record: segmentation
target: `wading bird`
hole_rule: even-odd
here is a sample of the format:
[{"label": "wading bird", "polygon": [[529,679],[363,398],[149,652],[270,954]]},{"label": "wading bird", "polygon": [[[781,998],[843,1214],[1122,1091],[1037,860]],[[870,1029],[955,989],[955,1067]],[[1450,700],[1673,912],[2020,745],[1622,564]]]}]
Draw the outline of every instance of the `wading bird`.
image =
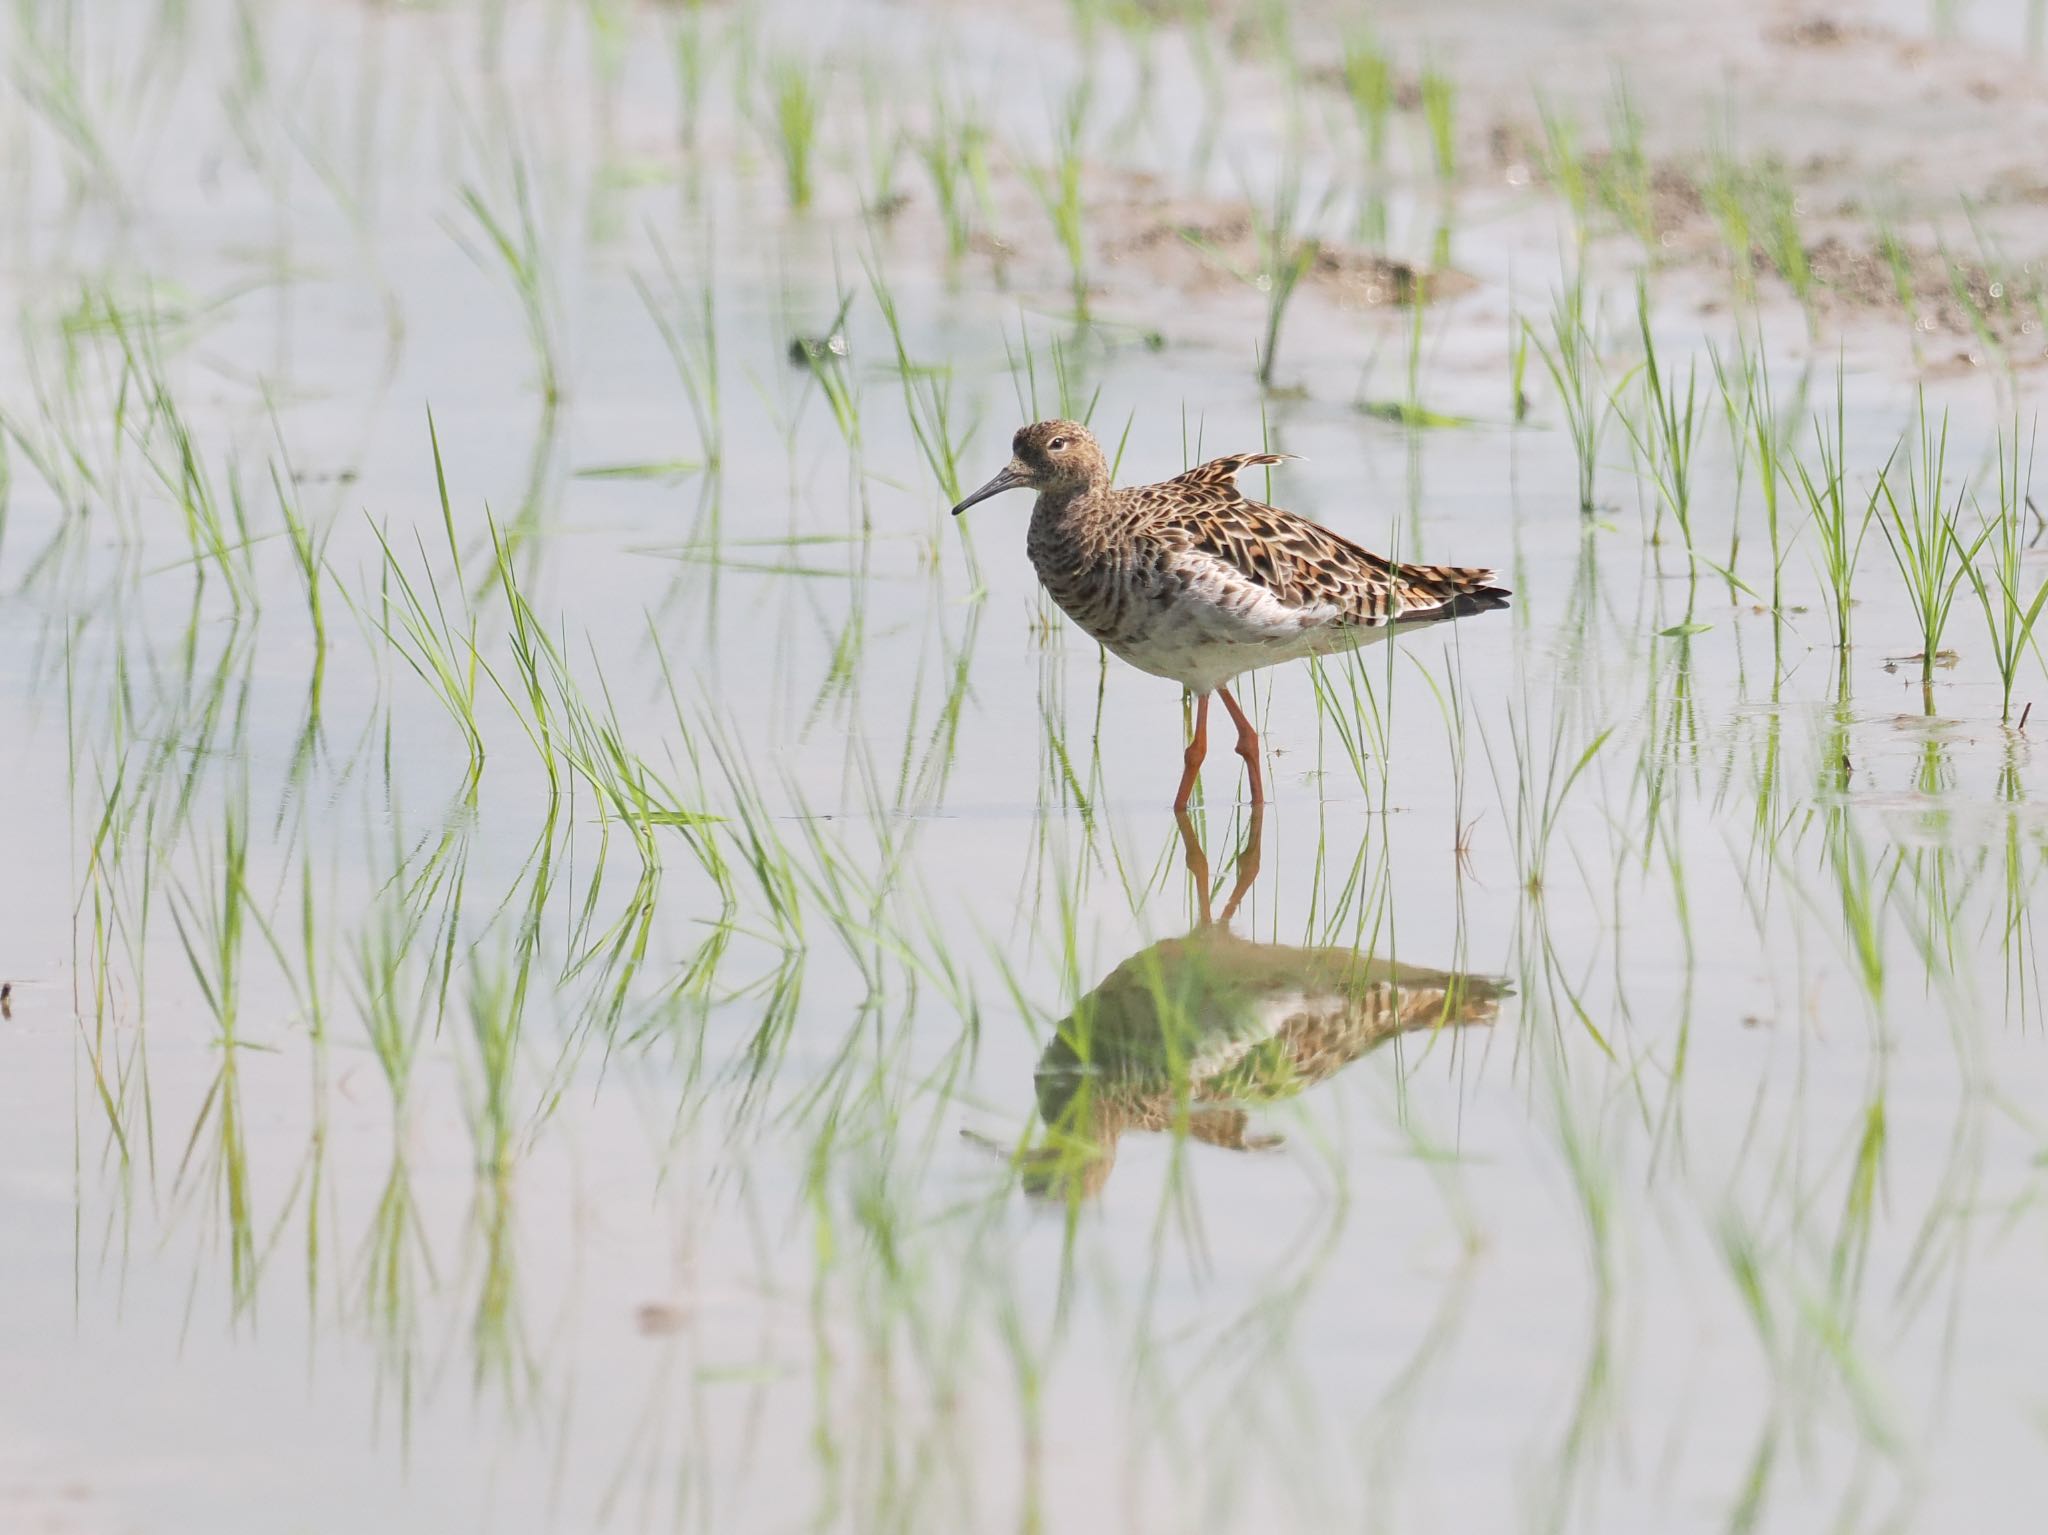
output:
[{"label": "wading bird", "polygon": [[1347,650],[1385,638],[1395,630],[1505,608],[1509,595],[1490,570],[1398,563],[1385,559],[1298,515],[1249,499],[1236,488],[1235,476],[1247,467],[1282,462],[1281,454],[1236,454],[1206,462],[1162,483],[1117,489],[1096,438],[1077,422],[1051,419],[1017,431],[1010,464],[952,509],[955,514],[1004,491],[1026,487],[1038,493],[1026,540],[1029,558],[1053,601],[1090,636],[1139,670],[1179,682],[1196,698],[1195,724],[1174,809],[1186,809],[1206,751],[1208,698],[1218,693],[1238,732],[1236,750],[1247,766],[1252,803],[1265,801],[1256,730],[1226,685],[1244,672],[1299,658]]}]

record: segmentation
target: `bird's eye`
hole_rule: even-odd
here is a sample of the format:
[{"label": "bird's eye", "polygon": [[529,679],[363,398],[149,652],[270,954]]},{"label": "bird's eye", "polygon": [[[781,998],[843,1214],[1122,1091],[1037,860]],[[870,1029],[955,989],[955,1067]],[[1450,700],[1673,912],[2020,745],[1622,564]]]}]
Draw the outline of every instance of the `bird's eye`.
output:
[{"label": "bird's eye", "polygon": [[1062,435],[1049,440],[1048,447],[1050,451],[1060,451],[1067,447],[1068,439]]}]

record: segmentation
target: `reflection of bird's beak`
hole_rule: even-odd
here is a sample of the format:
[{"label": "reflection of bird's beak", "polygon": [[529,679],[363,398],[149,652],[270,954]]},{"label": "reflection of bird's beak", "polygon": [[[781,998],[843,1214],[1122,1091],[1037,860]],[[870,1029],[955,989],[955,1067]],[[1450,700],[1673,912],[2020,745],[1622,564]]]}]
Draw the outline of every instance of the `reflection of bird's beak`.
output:
[{"label": "reflection of bird's beak", "polygon": [[955,517],[974,504],[1004,492],[1028,484],[1028,476],[1022,465],[1014,460],[988,482],[962,500],[951,509]]}]

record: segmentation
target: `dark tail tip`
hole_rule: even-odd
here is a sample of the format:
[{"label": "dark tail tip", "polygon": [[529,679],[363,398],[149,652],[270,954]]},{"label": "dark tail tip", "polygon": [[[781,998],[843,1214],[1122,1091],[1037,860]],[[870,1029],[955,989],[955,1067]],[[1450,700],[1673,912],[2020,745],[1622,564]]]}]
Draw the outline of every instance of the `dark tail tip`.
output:
[{"label": "dark tail tip", "polygon": [[1508,608],[1511,590],[1495,586],[1484,586],[1456,594],[1442,611],[1445,617],[1455,619]]}]

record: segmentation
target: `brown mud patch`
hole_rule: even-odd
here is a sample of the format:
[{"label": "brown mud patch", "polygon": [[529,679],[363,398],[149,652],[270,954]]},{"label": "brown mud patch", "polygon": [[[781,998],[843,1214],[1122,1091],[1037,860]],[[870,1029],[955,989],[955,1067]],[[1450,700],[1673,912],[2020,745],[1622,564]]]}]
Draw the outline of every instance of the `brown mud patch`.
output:
[{"label": "brown mud patch", "polygon": [[1896,42],[1894,35],[1870,23],[1821,13],[1800,16],[1765,29],[1764,36],[1768,42],[1782,47],[1801,49],[1834,49],[1856,42]]},{"label": "brown mud patch", "polygon": [[2041,361],[2044,303],[2048,303],[2040,261],[2028,261],[2008,271],[1994,271],[1982,262],[1959,258],[1945,251],[1914,248],[1883,238],[1865,240],[1828,235],[1805,249],[1806,260],[1823,307],[1846,311],[1880,311],[1907,316],[1919,332],[1991,342],[2012,350],[2014,363]]},{"label": "brown mud patch", "polygon": [[[1114,266],[1138,267],[1157,280],[1188,292],[1260,286],[1268,259],[1269,237],[1247,206],[1216,203],[1170,202],[1162,204],[1130,204],[1102,211],[1108,231],[1099,246],[1104,260]],[[1469,276],[1447,268],[1434,269],[1338,240],[1297,236],[1283,242],[1290,253],[1304,254],[1308,263],[1300,279],[1300,289],[1319,293],[1343,309],[1366,309],[1434,303],[1472,290],[1478,284]]]}]

